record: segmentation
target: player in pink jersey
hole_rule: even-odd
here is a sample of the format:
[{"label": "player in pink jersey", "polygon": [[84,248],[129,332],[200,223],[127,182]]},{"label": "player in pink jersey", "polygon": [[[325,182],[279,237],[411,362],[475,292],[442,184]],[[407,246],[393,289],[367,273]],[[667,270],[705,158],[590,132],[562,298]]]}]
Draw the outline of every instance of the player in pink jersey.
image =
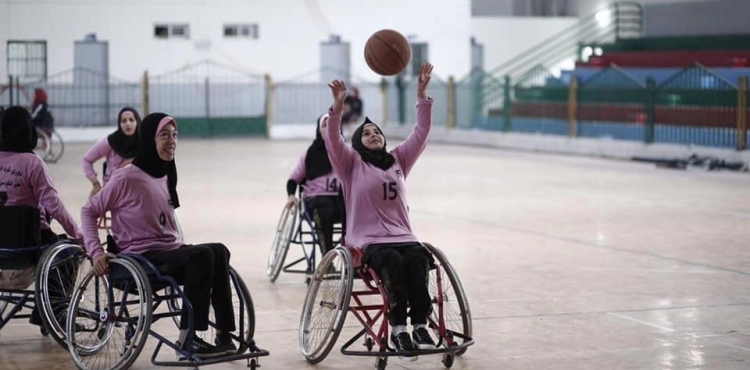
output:
[{"label": "player in pink jersey", "polygon": [[287,187],[288,200],[286,206],[291,207],[297,204],[298,200],[295,195],[297,186],[304,183],[304,190],[303,194],[306,207],[312,217],[315,224],[321,251],[324,254],[333,248],[333,230],[335,222],[343,222],[344,218],[343,202],[339,195],[340,186],[338,178],[334,174],[326,149],[323,137],[328,123],[328,114],[324,114],[317,120],[316,138],[302,156],[287,182]]},{"label": "player in pink jersey", "polygon": [[[101,139],[85,153],[82,159],[82,164],[86,177],[92,184],[91,197],[101,190],[102,184],[107,182],[114,171],[130,163],[136,154],[138,143],[138,128],[141,122],[141,118],[135,108],[125,107],[118,113],[118,127],[116,131],[106,137]],[[102,183],[99,182],[96,172],[92,164],[102,158],[106,158],[106,168],[102,176]]]},{"label": "player in pink jersey", "polygon": [[[75,221],[62,202],[56,190],[44,161],[36,155],[33,151],[37,144],[37,133],[30,114],[24,107],[14,106],[3,111],[0,117],[0,206],[20,206],[37,207],[40,211],[39,229],[40,233],[41,245],[48,245],[58,241],[58,236],[52,230],[48,220],[44,216],[45,214],[58,221],[65,231],[69,235],[79,243],[83,242],[82,232]],[[36,309],[34,309],[29,320],[32,324],[41,325],[41,320]],[[51,286],[49,291],[59,291],[61,287]],[[72,269],[61,269],[67,273],[74,273]],[[4,233],[0,222],[0,236]],[[58,280],[50,280],[51,285]],[[56,312],[59,307],[52,307]],[[67,278],[65,281],[74,281]]]},{"label": "player in pink jersey", "polygon": [[[325,142],[334,171],[342,183],[347,217],[346,244],[364,249],[363,262],[377,271],[384,284],[390,301],[389,322],[392,328],[391,340],[397,351],[412,351],[416,347],[420,349],[431,349],[436,347],[426,328],[427,318],[431,304],[427,286],[429,266],[432,262],[432,256],[419,242],[412,232],[409,219],[405,180],[425,147],[431,124],[431,113],[433,102],[426,94],[433,66],[427,62],[421,67],[417,92],[417,123],[414,130],[405,141],[390,152],[386,150],[386,140],[380,128],[368,118],[355,131],[352,137],[352,148],[348,147],[338,133],[341,123],[341,116],[347,89],[343,81],[334,80],[330,85],[334,101],[329,113],[329,123]],[[411,337],[407,331],[407,301],[411,308],[408,313],[413,329]],[[403,358],[410,361],[417,360],[415,356]]]},{"label": "player in pink jersey", "polygon": [[[33,151],[37,144],[37,135],[29,112],[21,106],[15,106],[7,109],[2,114],[0,130],[0,205],[38,207],[42,215],[46,214],[60,223],[66,233],[79,242],[83,242],[81,230],[62,202],[55,188],[46,165]],[[42,244],[47,244],[57,240],[57,235],[52,231],[47,219],[41,219],[41,228]]]},{"label": "player in pink jersey", "polygon": [[[120,252],[137,253],[148,259],[183,286],[185,294],[192,306],[194,329],[202,332],[208,329],[209,303],[213,306],[216,319],[216,345],[210,344],[193,335],[193,343],[186,343],[189,349],[199,357],[208,358],[236,352],[237,348],[232,341],[230,333],[235,329],[229,274],[230,252],[222,243],[185,245],[178,231],[174,211],[180,204],[176,188],[177,174],[174,158],[177,145],[177,124],[175,120],[163,113],[153,113],[144,118],[139,131],[139,147],[133,163],[115,172],[99,193],[93,196],[82,209],[81,214],[86,250],[93,258],[95,271],[99,276],[108,273],[108,260],[114,256],[104,251],[100,244],[98,235],[97,220],[109,211],[112,216],[112,235]],[[187,334],[188,319],[187,312],[183,307],[178,342],[183,342]]]}]

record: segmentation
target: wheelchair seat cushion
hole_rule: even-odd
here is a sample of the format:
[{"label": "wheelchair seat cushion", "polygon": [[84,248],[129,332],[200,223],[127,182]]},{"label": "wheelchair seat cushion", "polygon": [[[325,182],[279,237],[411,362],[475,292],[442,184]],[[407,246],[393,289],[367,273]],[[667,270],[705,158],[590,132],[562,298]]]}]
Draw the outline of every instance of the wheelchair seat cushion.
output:
[{"label": "wheelchair seat cushion", "polygon": [[13,289],[22,290],[27,288],[33,284],[35,278],[36,264],[23,269],[5,270],[0,270],[0,289]]}]

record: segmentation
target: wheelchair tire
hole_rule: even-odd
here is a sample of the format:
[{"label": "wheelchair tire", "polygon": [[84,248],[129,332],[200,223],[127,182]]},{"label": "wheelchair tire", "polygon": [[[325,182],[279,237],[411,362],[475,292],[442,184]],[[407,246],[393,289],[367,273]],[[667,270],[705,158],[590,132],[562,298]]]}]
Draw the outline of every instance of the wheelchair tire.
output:
[{"label": "wheelchair tire", "polygon": [[50,163],[56,163],[60,160],[64,153],[65,146],[62,138],[59,133],[54,129],[51,136],[50,134],[50,143],[51,143],[49,152],[45,160]]},{"label": "wheelchair tire", "polygon": [[275,282],[281,272],[286,256],[288,252],[290,243],[297,226],[297,221],[299,217],[299,207],[291,207],[284,209],[278,223],[273,243],[269,254],[266,272],[271,282]]},{"label": "wheelchair tire", "polygon": [[34,150],[35,155],[36,154],[45,161],[50,156],[51,148],[51,139],[44,130],[40,129],[41,128],[36,128],[37,136],[38,136],[37,141],[37,145]]},{"label": "wheelchair tire", "polygon": [[[468,299],[458,274],[447,259],[441,250],[427,243],[424,243],[425,247],[429,250],[436,260],[435,263],[442,268],[444,275],[448,277],[448,284],[443,278],[443,305],[446,329],[462,334],[467,337],[472,338],[472,325],[471,316]],[[437,292],[436,269],[431,269],[429,279],[429,291],[433,302],[437,300]],[[438,313],[439,307],[434,302],[431,316],[434,322],[439,322]],[[459,356],[466,352],[467,347],[455,352],[455,356]],[[461,338],[455,338],[456,342],[464,342],[465,340]]]},{"label": "wheelchair tire", "polygon": [[313,276],[307,292],[300,320],[299,335],[300,350],[310,364],[316,364],[323,360],[330,352],[340,334],[348,312],[352,292],[353,278],[353,261],[349,251],[342,247],[337,247],[324,255]]},{"label": "wheelchair tire", "polygon": [[[77,367],[82,370],[125,370],[135,362],[143,348],[148,337],[152,319],[153,297],[149,281],[146,273],[138,262],[127,256],[119,256],[110,260],[110,268],[112,272],[109,276],[97,277],[91,269],[76,288],[71,301],[66,328],[68,341],[68,348]],[[116,268],[118,272],[117,277],[113,278]]]},{"label": "wheelchair tire", "polygon": [[[236,271],[230,267],[230,276],[234,294],[233,295],[233,304],[235,304],[235,323],[238,331],[242,340],[239,343],[237,354],[245,353],[253,342],[255,331],[255,316],[253,300],[245,283]],[[242,295],[242,316],[238,316],[237,311],[240,310],[240,301],[235,303],[235,299],[238,295]]]},{"label": "wheelchair tire", "polygon": [[45,249],[38,263],[35,278],[35,301],[37,310],[41,318],[43,328],[58,344],[67,350],[66,332],[65,325],[71,297],[81,274],[81,268],[87,260],[85,250],[81,246],[65,241],[61,241]]},{"label": "wheelchair tire", "polygon": [[[232,291],[232,299],[235,318],[236,331],[240,340],[234,339],[238,343],[237,350],[237,354],[245,353],[253,341],[255,330],[255,319],[254,306],[252,298],[246,285],[237,272],[230,266],[229,274]],[[214,324],[216,321],[213,305],[209,307],[209,330],[203,333],[195,333],[208,343],[212,343],[216,335]],[[181,299],[177,298],[172,298],[167,301],[167,306],[171,313],[181,311],[182,307]],[[174,296],[173,286],[167,286],[165,289],[165,296]],[[179,329],[181,316],[177,315],[172,317],[175,324]]]}]

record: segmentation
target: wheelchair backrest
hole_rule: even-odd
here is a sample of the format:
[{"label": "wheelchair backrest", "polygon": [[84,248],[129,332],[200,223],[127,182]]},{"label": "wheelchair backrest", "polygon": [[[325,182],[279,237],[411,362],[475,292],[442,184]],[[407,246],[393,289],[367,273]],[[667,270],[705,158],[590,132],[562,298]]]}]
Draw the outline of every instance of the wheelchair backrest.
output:
[{"label": "wheelchair backrest", "polygon": [[36,262],[37,256],[37,252],[33,248],[37,248],[41,245],[40,222],[40,212],[38,208],[26,206],[0,206],[0,269],[16,269],[28,267]]}]

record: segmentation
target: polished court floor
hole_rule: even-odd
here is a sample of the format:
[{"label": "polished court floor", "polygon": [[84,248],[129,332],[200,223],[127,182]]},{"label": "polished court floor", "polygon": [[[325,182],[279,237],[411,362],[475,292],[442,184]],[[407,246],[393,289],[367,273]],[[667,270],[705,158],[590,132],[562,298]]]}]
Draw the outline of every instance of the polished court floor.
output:
[{"label": "polished court floor", "polygon": [[[430,144],[407,181],[413,229],[420,238],[442,248],[461,276],[470,300],[476,344],[454,363],[454,369],[597,369],[750,369],[750,177],[747,173],[674,171],[640,163]],[[296,335],[306,286],[301,275],[282,274],[274,284],[265,277],[265,265],[276,222],[285,199],[285,180],[308,143],[304,141],[277,142],[259,139],[211,140],[182,140],[178,148],[179,189],[182,206],[179,212],[188,243],[222,241],[231,248],[233,265],[241,274],[253,295],[257,316],[256,341],[272,355],[261,359],[262,369],[374,369],[372,358],[345,357],[338,351],[344,336],[325,361],[315,366],[307,365],[298,348]],[[74,369],[69,354],[24,321],[16,320],[0,333],[0,369]],[[49,167],[64,202],[77,218],[90,189],[79,162],[88,145],[69,145],[62,161]],[[441,369],[440,356],[421,356],[418,362],[408,363],[391,358],[388,369]],[[157,369],[150,362],[152,339],[132,369]],[[204,367],[216,369],[244,369],[244,361]],[[160,322],[157,327],[165,333],[175,331],[174,326]],[[350,316],[345,333],[358,327]]]}]

